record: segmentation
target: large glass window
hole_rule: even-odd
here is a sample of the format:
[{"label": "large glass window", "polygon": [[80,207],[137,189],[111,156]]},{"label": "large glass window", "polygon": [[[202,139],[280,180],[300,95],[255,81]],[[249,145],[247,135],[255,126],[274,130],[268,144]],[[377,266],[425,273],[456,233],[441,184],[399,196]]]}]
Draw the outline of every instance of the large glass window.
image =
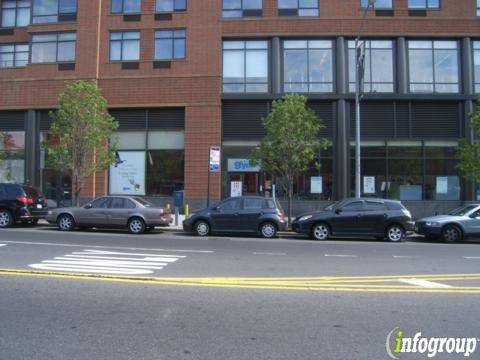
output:
[{"label": "large glass window", "polygon": [[141,132],[119,132],[114,135],[120,153],[127,151],[139,150],[146,154],[145,158],[146,160],[145,174],[132,174],[138,178],[145,178],[146,194],[150,196],[171,196],[174,191],[180,191],[184,189],[184,131],[143,131]]},{"label": "large glass window", "polygon": [[278,7],[279,15],[292,16],[319,16],[319,0],[278,0]]},{"label": "large glass window", "polygon": [[111,5],[111,12],[114,13],[137,13],[141,12],[141,0],[112,0]]},{"label": "large glass window", "polygon": [[46,23],[62,21],[70,21],[76,19],[77,5],[77,0],[33,0],[33,10],[32,23]]},{"label": "large glass window", "polygon": [[162,60],[185,59],[185,51],[186,33],[185,29],[178,29],[174,30],[161,30],[155,31],[155,60]]},{"label": "large glass window", "polygon": [[409,9],[433,9],[440,8],[440,0],[408,0],[408,5]]},{"label": "large glass window", "polygon": [[22,183],[24,182],[25,160],[25,155],[24,151],[25,147],[25,132],[21,131],[10,132],[0,131],[0,182],[13,182]]},{"label": "large glass window", "polygon": [[436,93],[459,93],[459,83],[458,46],[457,41],[414,41],[412,40],[408,42],[409,62],[409,80],[410,92],[419,93],[417,92]]},{"label": "large glass window", "polygon": [[393,7],[393,1],[391,0],[378,0],[374,1],[368,0],[361,0],[361,6],[362,8],[366,8],[369,6],[369,2],[372,2],[375,9],[392,9]]},{"label": "large glass window", "polygon": [[284,52],[284,92],[311,92],[324,93],[333,91],[333,58],[332,41],[328,40],[289,40],[283,42]]},{"label": "large glass window", "polygon": [[480,41],[474,41],[473,44],[473,48],[474,68],[474,73],[475,91],[477,94],[480,93]]},{"label": "large glass window", "polygon": [[156,0],[156,12],[167,12],[182,11],[186,11],[186,0]]},{"label": "large glass window", "polygon": [[29,25],[30,21],[30,0],[6,0],[2,2],[1,11],[1,27],[24,27]]},{"label": "large glass window", "polygon": [[[394,91],[393,42],[389,40],[366,40],[365,43],[365,58],[364,89],[365,92],[375,92],[390,93]],[[356,78],[356,58],[355,41],[348,41],[348,48],[349,74],[349,91],[354,93]]]},{"label": "large glass window", "polygon": [[[457,143],[453,141],[368,141],[362,143],[361,165],[362,185],[361,183],[362,196],[369,196],[405,200],[460,200],[460,181],[455,154]],[[354,153],[355,153],[354,143],[351,143],[351,168],[355,169]],[[355,182],[354,173],[352,173],[352,194]]]},{"label": "large glass window", "polygon": [[9,67],[20,67],[28,65],[29,51],[29,44],[5,44],[0,46],[0,68]]},{"label": "large glass window", "polygon": [[268,92],[268,41],[223,41],[223,92],[230,92],[234,93],[243,92],[255,93],[262,92]]},{"label": "large glass window", "polygon": [[224,17],[233,17],[256,16],[262,16],[262,0],[223,0],[222,15]]},{"label": "large glass window", "polygon": [[135,61],[140,59],[140,31],[127,31],[123,32],[110,32],[110,61]]},{"label": "large glass window", "polygon": [[476,5],[476,12],[477,16],[480,16],[480,0],[477,0]]},{"label": "large glass window", "polygon": [[43,34],[32,34],[31,63],[71,62],[75,61],[76,53],[76,33],[47,33]]}]

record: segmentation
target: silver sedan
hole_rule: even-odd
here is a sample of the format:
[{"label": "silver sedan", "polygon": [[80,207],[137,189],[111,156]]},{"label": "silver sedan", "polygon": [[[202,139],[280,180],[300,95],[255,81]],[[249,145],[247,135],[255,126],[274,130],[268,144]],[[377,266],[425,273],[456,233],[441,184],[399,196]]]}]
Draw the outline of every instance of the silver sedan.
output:
[{"label": "silver sedan", "polygon": [[58,226],[61,231],[72,231],[75,227],[82,228],[127,228],[131,234],[140,234],[151,230],[156,226],[168,226],[172,222],[172,218],[170,210],[156,207],[150,203],[138,197],[118,196],[105,196],[93,200],[82,207],[73,207],[50,210],[46,218],[47,221]]}]

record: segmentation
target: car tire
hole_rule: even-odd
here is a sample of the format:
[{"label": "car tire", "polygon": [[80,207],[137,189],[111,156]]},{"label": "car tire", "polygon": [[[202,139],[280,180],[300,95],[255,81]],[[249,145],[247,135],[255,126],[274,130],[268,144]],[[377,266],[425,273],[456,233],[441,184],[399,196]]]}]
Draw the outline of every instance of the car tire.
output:
[{"label": "car tire", "polygon": [[1,211],[0,209],[0,228],[7,228],[13,225],[13,217],[10,211],[2,209]]},{"label": "car tire", "polygon": [[207,222],[203,220],[200,220],[196,222],[194,227],[195,231],[198,236],[207,236],[209,235],[211,230],[210,228],[210,224]]},{"label": "car tire", "polygon": [[394,225],[390,225],[386,230],[386,238],[391,242],[402,242],[405,236],[405,231],[402,226],[395,224]]},{"label": "car tire", "polygon": [[72,231],[75,227],[75,222],[72,216],[68,214],[61,214],[57,219],[57,227],[62,231]]},{"label": "car tire", "polygon": [[328,239],[330,236],[330,230],[329,226],[325,223],[319,222],[321,223],[316,223],[312,228],[312,238],[315,240],[323,241]]},{"label": "car tire", "polygon": [[441,235],[443,241],[449,243],[453,243],[461,241],[463,236],[462,231],[457,227],[459,226],[452,225],[448,225],[443,228]]},{"label": "car tire", "polygon": [[275,224],[271,222],[264,222],[260,227],[260,232],[263,238],[268,238],[268,239],[276,237],[277,232],[277,228]]},{"label": "car tire", "polygon": [[146,230],[146,226],[144,220],[138,217],[134,217],[128,221],[128,229],[131,234],[136,234],[134,235],[143,234]]}]

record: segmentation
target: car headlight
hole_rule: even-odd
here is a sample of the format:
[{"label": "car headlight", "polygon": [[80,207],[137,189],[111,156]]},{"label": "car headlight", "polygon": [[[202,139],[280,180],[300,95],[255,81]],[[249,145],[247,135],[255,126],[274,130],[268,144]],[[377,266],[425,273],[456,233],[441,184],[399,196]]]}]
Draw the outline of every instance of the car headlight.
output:
[{"label": "car headlight", "polygon": [[426,226],[433,227],[439,227],[440,225],[440,223],[438,222],[426,222],[426,224],[425,222]]},{"label": "car headlight", "polygon": [[299,221],[305,221],[311,218],[312,218],[313,215],[307,215],[305,216],[304,216],[300,218],[299,217]]}]

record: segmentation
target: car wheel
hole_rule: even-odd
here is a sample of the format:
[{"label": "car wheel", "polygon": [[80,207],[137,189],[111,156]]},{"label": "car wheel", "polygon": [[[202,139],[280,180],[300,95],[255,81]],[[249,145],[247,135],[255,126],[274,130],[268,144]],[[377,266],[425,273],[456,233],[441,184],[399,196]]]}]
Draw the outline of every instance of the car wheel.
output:
[{"label": "car wheel", "polygon": [[329,238],[330,234],[330,230],[327,224],[323,223],[318,223],[313,226],[312,231],[312,236],[314,240],[326,240]]},{"label": "car wheel", "polygon": [[450,243],[452,243],[457,242],[462,240],[462,233],[460,229],[457,226],[453,225],[446,225],[442,231],[442,238],[445,242]]},{"label": "car wheel", "polygon": [[75,224],[74,220],[72,216],[67,214],[63,214],[59,216],[57,220],[57,224],[58,228],[62,231],[70,231],[74,229],[75,225]]},{"label": "car wheel", "polygon": [[140,234],[144,233],[146,229],[145,222],[140,218],[132,218],[128,223],[128,229],[131,234]]},{"label": "car wheel", "polygon": [[6,228],[11,226],[13,222],[13,218],[11,213],[7,210],[1,210],[0,213],[0,228]]},{"label": "car wheel", "polygon": [[277,232],[277,228],[274,224],[270,222],[266,222],[261,225],[260,230],[261,234],[263,238],[273,238],[275,237]]},{"label": "car wheel", "polygon": [[195,230],[197,235],[200,236],[208,236],[210,232],[210,225],[205,221],[201,220],[195,223]]},{"label": "car wheel", "polygon": [[404,228],[399,225],[392,225],[387,228],[386,232],[386,236],[389,241],[394,242],[400,242],[404,239],[405,233]]}]

